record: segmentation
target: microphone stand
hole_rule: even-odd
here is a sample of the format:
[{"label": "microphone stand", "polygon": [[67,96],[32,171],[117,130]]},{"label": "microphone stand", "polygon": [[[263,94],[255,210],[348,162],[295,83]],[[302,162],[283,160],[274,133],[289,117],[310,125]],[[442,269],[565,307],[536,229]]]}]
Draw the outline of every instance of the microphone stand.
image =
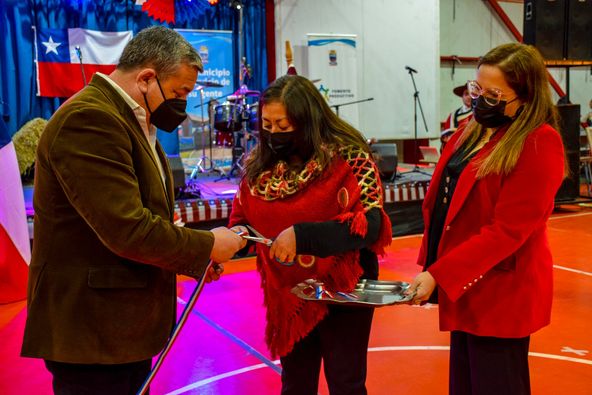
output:
[{"label": "microphone stand", "polygon": [[429,173],[422,171],[418,165],[419,157],[418,149],[417,126],[417,108],[419,104],[420,114],[421,114],[426,133],[428,133],[428,129],[421,103],[418,92],[413,74],[418,72],[407,66],[406,67],[411,78],[414,90],[413,99],[414,97],[414,150],[416,158],[416,162],[414,167],[410,173],[414,173],[415,172],[431,176]]},{"label": "microphone stand", "polygon": [[83,82],[83,86],[87,86],[87,82],[84,69],[81,50],[79,46],[76,46],[75,49],[77,56],[79,60],[81,71]]},{"label": "microphone stand", "polygon": [[339,109],[340,107],[350,105],[374,100],[373,96],[372,98],[368,98],[360,100],[350,102],[342,103],[336,105],[332,105],[329,107],[334,108],[335,108],[336,112],[336,115],[339,116]]}]

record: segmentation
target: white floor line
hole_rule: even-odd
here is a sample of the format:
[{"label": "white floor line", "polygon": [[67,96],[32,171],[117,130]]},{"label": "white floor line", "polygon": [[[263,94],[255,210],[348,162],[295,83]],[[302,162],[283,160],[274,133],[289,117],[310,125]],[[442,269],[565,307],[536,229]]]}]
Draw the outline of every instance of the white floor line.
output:
[{"label": "white floor line", "polygon": [[[167,395],[175,395],[183,393],[197,388],[202,387],[213,382],[217,381],[244,373],[264,368],[269,368],[266,364],[262,363],[260,364],[252,365],[247,367],[235,370],[225,373],[221,374],[202,380],[193,383],[181,388],[175,390],[166,394]],[[281,361],[276,360],[272,362],[278,366]]]},{"label": "white floor line", "polygon": [[[197,388],[202,387],[216,381],[252,371],[269,367],[262,363],[261,363],[214,376],[209,378],[198,381],[168,393],[165,395],[178,395]],[[368,349],[369,352],[405,351],[448,351],[450,346],[386,346],[384,347],[373,347]],[[580,358],[575,358],[552,354],[533,352],[529,352],[529,356],[584,364],[592,366],[592,360]],[[279,360],[274,360],[274,364],[280,364]]]},{"label": "white floor line", "polygon": [[592,276],[592,273],[580,270],[557,265],[553,265],[554,268],[567,271],[585,275],[590,276]]},{"label": "white floor line", "polygon": [[391,238],[394,240],[398,240],[412,238],[421,238],[422,236],[422,234],[413,234],[415,235],[411,235],[397,236]]},{"label": "white floor line", "polygon": [[563,215],[559,216],[553,216],[549,218],[549,221],[576,217],[592,215],[592,212],[587,212],[583,213],[580,213]]},{"label": "white floor line", "polygon": [[[592,212],[585,212],[587,213],[582,213],[570,214],[558,216],[553,216],[549,218],[549,221],[553,220],[566,219],[577,217],[584,216],[592,215]],[[412,238],[421,238],[423,234],[415,234],[411,235],[397,236],[392,237],[393,240],[398,240]]]}]

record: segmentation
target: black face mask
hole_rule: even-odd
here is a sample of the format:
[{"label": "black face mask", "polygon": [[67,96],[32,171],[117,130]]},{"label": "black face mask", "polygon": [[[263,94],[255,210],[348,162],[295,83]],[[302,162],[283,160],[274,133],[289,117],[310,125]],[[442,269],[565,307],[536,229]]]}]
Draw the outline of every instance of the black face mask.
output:
[{"label": "black face mask", "polygon": [[473,116],[478,123],[488,128],[496,128],[512,121],[512,118],[504,114],[506,105],[517,99],[517,97],[509,102],[502,100],[496,105],[492,106],[484,101],[483,96],[480,96],[476,99],[472,99],[472,104]]},{"label": "black face mask", "polygon": [[279,159],[288,159],[292,155],[297,153],[298,149],[296,142],[297,137],[297,133],[296,131],[273,133],[263,129],[262,133],[264,140],[266,144],[275,156]]},{"label": "black face mask", "polygon": [[143,94],[146,105],[150,114],[150,122],[158,128],[170,133],[174,131],[187,117],[186,108],[187,104],[186,100],[176,98],[170,99],[166,98],[159,82],[158,78],[156,78],[158,86],[162,95],[165,100],[153,111],[151,111],[146,98],[146,94]]}]

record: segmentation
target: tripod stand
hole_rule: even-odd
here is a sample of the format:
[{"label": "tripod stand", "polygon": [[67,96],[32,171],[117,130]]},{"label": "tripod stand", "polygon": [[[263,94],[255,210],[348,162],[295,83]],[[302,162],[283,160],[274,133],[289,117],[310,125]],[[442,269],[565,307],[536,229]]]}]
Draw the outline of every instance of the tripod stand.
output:
[{"label": "tripod stand", "polygon": [[[421,103],[413,74],[418,72],[416,70],[406,65],[405,68],[408,72],[411,78],[414,90],[413,96],[414,102],[414,153],[416,158],[420,157],[419,156],[418,150],[417,126],[417,107],[419,107],[426,133],[428,133],[428,129]],[[426,172],[422,171],[418,165],[418,159],[416,159],[416,163],[410,173],[419,173],[431,176],[431,174]]]},{"label": "tripod stand", "polygon": [[[206,131],[204,121],[204,112],[203,95],[204,95],[202,86],[199,87],[200,97],[201,116],[202,128],[202,136],[201,140],[202,146],[202,155],[193,170],[190,177],[194,179],[198,171],[202,173],[212,169],[213,165],[211,158],[212,153],[211,142],[211,132],[210,135],[210,159],[206,154],[206,148],[205,135]],[[209,159],[209,166],[207,166],[207,162]],[[209,127],[208,129],[209,133],[211,130]]]},{"label": "tripod stand", "polygon": [[247,149],[247,140],[249,135],[247,126],[249,119],[249,107],[247,104],[247,96],[240,94],[236,97],[239,99],[236,104],[240,108],[240,112],[237,114],[240,121],[241,128],[232,132],[233,133],[232,160],[232,165],[228,173],[223,173],[215,182],[225,179],[229,180],[235,173],[242,174],[243,167],[242,163]]},{"label": "tripod stand", "polygon": [[[199,88],[200,92],[200,103],[202,123],[202,136],[201,140],[202,148],[202,155],[197,163],[191,172],[190,179],[196,178],[198,172],[201,173],[209,173],[214,172],[219,173],[223,173],[222,169],[217,168],[213,160],[213,143],[212,138],[213,122],[212,103],[218,103],[216,99],[209,100],[206,104],[203,100],[204,93],[203,88],[208,85],[204,85]],[[204,108],[207,104],[208,110],[208,120],[205,124]],[[209,158],[206,154],[206,132],[208,134]],[[226,95],[225,97],[230,95]]]}]

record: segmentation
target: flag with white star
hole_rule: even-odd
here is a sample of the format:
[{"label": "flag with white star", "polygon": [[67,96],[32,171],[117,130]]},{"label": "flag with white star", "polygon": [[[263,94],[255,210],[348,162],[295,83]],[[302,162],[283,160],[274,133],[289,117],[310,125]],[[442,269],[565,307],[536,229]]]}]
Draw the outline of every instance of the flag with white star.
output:
[{"label": "flag with white star", "polygon": [[95,72],[101,72],[107,74],[114,70],[125,46],[132,37],[132,31],[114,32],[104,32],[78,28],[60,29],[36,28],[35,42],[36,46],[37,82],[39,96],[52,97],[69,97],[85,86]]}]

